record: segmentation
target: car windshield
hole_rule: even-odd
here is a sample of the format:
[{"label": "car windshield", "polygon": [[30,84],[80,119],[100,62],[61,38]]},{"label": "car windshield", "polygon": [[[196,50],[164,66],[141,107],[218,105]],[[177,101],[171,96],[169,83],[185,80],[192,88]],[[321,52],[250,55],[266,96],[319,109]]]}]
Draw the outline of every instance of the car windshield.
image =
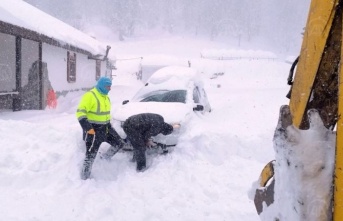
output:
[{"label": "car windshield", "polygon": [[179,90],[167,91],[163,90],[165,91],[155,91],[151,93],[139,102],[175,102],[186,103],[186,90]]}]

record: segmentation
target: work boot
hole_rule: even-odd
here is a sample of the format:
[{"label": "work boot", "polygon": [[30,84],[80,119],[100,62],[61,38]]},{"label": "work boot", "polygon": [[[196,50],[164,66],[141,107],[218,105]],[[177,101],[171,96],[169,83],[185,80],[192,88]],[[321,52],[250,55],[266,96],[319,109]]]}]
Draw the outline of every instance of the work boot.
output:
[{"label": "work boot", "polygon": [[137,172],[144,172],[146,168],[146,163],[144,162],[137,162],[137,167],[136,168]]},{"label": "work boot", "polygon": [[100,156],[101,159],[110,160],[121,148],[118,147],[120,146],[111,146],[105,153]]},{"label": "work boot", "polygon": [[87,161],[87,162],[85,161],[82,168],[81,173],[81,178],[82,180],[86,180],[90,177],[92,165]]},{"label": "work boot", "polygon": [[137,165],[136,170],[140,172],[143,172],[146,167],[146,162],[145,149],[135,149],[134,152],[134,156],[137,163]]},{"label": "work boot", "polygon": [[81,179],[84,180],[88,179],[90,176],[92,167],[94,160],[94,159],[91,155],[87,155],[85,160],[84,161],[83,166],[81,172]]},{"label": "work boot", "polygon": [[133,147],[130,141],[128,140],[124,140],[122,149],[128,151],[132,151],[133,149]]}]

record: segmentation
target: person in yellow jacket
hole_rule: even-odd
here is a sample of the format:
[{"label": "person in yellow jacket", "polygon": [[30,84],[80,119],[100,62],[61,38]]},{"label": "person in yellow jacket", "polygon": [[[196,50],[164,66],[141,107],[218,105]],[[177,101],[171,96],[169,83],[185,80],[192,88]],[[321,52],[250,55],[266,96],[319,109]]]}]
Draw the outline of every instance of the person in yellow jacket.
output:
[{"label": "person in yellow jacket", "polygon": [[85,180],[90,177],[92,166],[102,142],[106,142],[112,145],[102,157],[102,158],[109,159],[122,148],[124,144],[123,140],[114,129],[110,123],[111,116],[110,115],[111,105],[108,93],[111,89],[112,82],[110,78],[106,77],[101,77],[94,88],[84,94],[77,108],[76,116],[83,130],[83,139],[86,145],[86,152],[81,173],[81,179]]}]

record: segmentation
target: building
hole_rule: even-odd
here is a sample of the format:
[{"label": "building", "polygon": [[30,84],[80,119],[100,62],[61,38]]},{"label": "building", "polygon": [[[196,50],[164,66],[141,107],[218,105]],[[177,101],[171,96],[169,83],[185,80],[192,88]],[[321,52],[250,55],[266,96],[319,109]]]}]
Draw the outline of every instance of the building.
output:
[{"label": "building", "polygon": [[97,79],[101,76],[111,76],[112,66],[107,57],[110,47],[53,17],[21,0],[4,0],[0,2],[0,110],[11,110],[15,111],[31,109],[45,109],[46,105],[49,105],[49,97],[59,96],[72,91],[83,90],[89,89],[95,85]]}]

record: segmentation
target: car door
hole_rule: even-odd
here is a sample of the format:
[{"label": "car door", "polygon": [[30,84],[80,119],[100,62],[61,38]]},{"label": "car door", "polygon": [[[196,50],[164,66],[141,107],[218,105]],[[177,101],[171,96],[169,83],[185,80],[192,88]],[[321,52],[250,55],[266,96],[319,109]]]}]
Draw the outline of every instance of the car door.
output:
[{"label": "car door", "polygon": [[204,104],[204,110],[208,112],[211,112],[211,108],[206,92],[204,88],[201,88],[200,91],[202,103]]},{"label": "car door", "polygon": [[204,111],[209,112],[211,111],[211,108],[205,91],[203,87],[197,86],[196,85],[193,91],[193,99],[196,105],[197,104],[202,105],[204,107]]},{"label": "car door", "polygon": [[205,112],[205,111],[209,112],[211,109],[209,105],[209,103],[207,99],[206,93],[202,87],[196,86],[195,85],[193,92],[193,99],[195,104],[194,107],[198,106],[196,105],[202,105],[203,107],[203,111],[201,112]]}]

